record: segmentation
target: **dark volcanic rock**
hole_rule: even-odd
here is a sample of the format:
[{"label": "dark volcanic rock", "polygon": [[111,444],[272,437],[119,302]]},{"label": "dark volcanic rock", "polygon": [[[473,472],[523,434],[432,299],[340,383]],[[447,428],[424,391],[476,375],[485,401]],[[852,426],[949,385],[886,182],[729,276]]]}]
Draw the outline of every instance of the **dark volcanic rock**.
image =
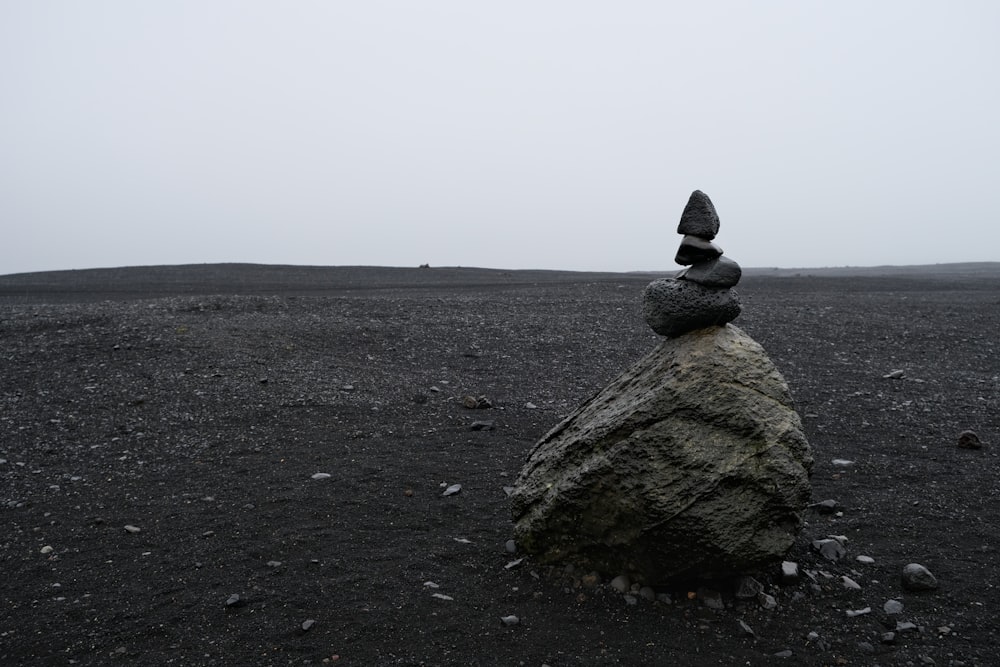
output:
[{"label": "dark volcanic rock", "polygon": [[742,270],[738,263],[724,255],[712,260],[696,264],[683,271],[675,278],[692,281],[706,287],[717,288],[727,288],[735,286],[739,281],[742,275]]},{"label": "dark volcanic rock", "polygon": [[978,435],[973,431],[967,430],[960,433],[957,445],[959,448],[972,449],[982,449],[982,443]]},{"label": "dark volcanic rock", "polygon": [[677,230],[678,234],[696,236],[710,241],[718,234],[720,223],[719,217],[713,204],[707,195],[699,190],[695,190],[691,195],[681,217]]},{"label": "dark volcanic rock", "polygon": [[682,265],[690,265],[709,261],[715,259],[723,254],[723,250],[715,244],[695,236],[690,235],[684,237],[675,256],[675,263]]},{"label": "dark volcanic rock", "polygon": [[706,287],[691,281],[666,278],[651,282],[643,291],[643,315],[648,325],[658,334],[669,337],[675,337],[694,330],[715,325],[723,325],[735,319],[742,310],[737,292],[728,289],[717,289]]},{"label": "dark volcanic rock", "polygon": [[910,563],[904,567],[901,576],[901,582],[904,589],[911,591],[923,591],[936,589],[939,586],[936,578],[925,566],[915,563]]},{"label": "dark volcanic rock", "polygon": [[517,544],[543,562],[568,562],[588,570],[633,573],[650,584],[687,577],[708,578],[743,572],[780,560],[797,536],[810,495],[811,454],[785,382],[762,348],[739,329],[729,326],[696,332],[664,342],[542,438],[530,455],[511,494]]}]

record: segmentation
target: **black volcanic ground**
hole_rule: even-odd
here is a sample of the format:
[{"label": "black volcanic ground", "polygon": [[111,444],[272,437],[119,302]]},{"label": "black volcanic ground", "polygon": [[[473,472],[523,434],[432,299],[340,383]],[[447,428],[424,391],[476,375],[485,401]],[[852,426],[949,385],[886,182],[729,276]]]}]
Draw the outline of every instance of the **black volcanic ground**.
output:
[{"label": "black volcanic ground", "polygon": [[[666,590],[673,602],[631,604],[605,584],[590,588],[580,573],[509,563],[510,516],[505,492],[534,442],[558,420],[654,346],[658,339],[640,319],[639,294],[652,275],[444,268],[302,267],[211,265],[109,269],[1,276],[0,510],[6,527],[0,548],[5,580],[0,607],[0,664],[357,665],[873,665],[989,665],[997,663],[998,504],[1000,264],[867,269],[747,271],[739,287],[745,310],[735,323],[764,346],[788,380],[815,454],[814,500],[837,499],[842,514],[809,513],[803,535],[788,557],[810,573],[799,585],[779,586],[774,571],[760,574],[779,606],[771,611],[724,593],[725,610],[707,608],[704,590]],[[941,582],[937,591],[915,594],[901,589],[899,572],[910,561],[926,565]],[[848,558],[828,563],[810,548],[812,539],[846,535]],[[958,433],[972,428],[986,444],[980,451],[957,448]],[[467,410],[460,400],[466,394],[489,396],[492,410]],[[890,598],[904,603],[901,615],[887,615],[882,606]],[[494,431],[470,431],[473,420],[495,420]],[[443,498],[441,484],[462,483],[462,493]],[[860,591],[844,588],[843,575],[861,584]],[[512,613],[521,619],[514,627],[499,620]]]}]

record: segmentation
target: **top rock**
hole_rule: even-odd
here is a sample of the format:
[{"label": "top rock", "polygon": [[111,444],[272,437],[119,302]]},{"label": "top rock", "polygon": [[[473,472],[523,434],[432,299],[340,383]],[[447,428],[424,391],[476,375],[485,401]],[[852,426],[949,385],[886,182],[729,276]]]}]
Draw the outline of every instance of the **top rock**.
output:
[{"label": "top rock", "polygon": [[677,230],[678,234],[695,236],[710,241],[718,234],[720,223],[719,217],[713,204],[707,195],[699,190],[695,190],[691,195],[681,217]]}]

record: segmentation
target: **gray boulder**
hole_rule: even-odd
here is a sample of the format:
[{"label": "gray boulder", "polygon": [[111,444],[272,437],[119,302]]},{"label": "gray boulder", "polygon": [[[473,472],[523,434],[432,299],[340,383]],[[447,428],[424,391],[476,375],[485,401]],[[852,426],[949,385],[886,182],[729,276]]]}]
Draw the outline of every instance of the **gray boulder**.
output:
[{"label": "gray boulder", "polygon": [[658,334],[669,337],[675,337],[697,329],[725,324],[735,319],[741,312],[739,297],[734,290],[709,288],[687,279],[664,278],[653,281],[644,289],[642,308],[645,321]]},{"label": "gray boulder", "polygon": [[511,494],[516,543],[543,563],[571,563],[580,568],[608,573],[628,572],[647,585],[691,578],[708,579],[752,571],[782,559],[801,528],[803,512],[810,499],[811,453],[785,382],[762,348],[743,332],[731,325],[697,331],[667,340],[546,434],[531,452]]},{"label": "gray boulder", "polygon": [[699,190],[695,190],[691,195],[682,215],[676,232],[683,235],[691,235],[711,241],[718,234],[720,225],[719,217],[713,204],[707,195]]}]

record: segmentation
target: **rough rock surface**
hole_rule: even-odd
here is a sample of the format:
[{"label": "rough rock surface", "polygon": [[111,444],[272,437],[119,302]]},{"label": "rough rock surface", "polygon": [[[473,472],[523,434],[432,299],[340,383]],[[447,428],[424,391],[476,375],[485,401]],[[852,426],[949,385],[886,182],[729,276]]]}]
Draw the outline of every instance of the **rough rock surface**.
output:
[{"label": "rough rock surface", "polygon": [[696,236],[711,241],[718,234],[720,226],[720,220],[715,208],[709,197],[699,190],[695,190],[691,195],[681,217],[677,230],[678,234]]},{"label": "rough rock surface", "polygon": [[742,275],[742,270],[739,264],[726,256],[720,256],[712,260],[689,267],[676,276],[676,278],[695,282],[705,287],[718,288],[728,288],[737,285]]},{"label": "rough rock surface", "polygon": [[688,235],[683,238],[675,257],[675,263],[683,265],[690,265],[713,260],[723,254],[723,250],[718,245],[693,235]]},{"label": "rough rock surface", "polygon": [[648,325],[658,334],[668,337],[675,337],[696,329],[725,324],[735,319],[741,313],[741,306],[737,292],[730,289],[717,289],[703,286],[694,281],[663,278],[651,282],[643,292],[643,315]]},{"label": "rough rock surface", "polygon": [[810,494],[811,453],[784,380],[760,346],[735,326],[699,330],[664,342],[543,437],[531,453],[512,494],[517,544],[543,562],[564,562],[608,573],[628,572],[651,584],[689,578],[711,578],[749,571],[781,558],[795,541]]}]

